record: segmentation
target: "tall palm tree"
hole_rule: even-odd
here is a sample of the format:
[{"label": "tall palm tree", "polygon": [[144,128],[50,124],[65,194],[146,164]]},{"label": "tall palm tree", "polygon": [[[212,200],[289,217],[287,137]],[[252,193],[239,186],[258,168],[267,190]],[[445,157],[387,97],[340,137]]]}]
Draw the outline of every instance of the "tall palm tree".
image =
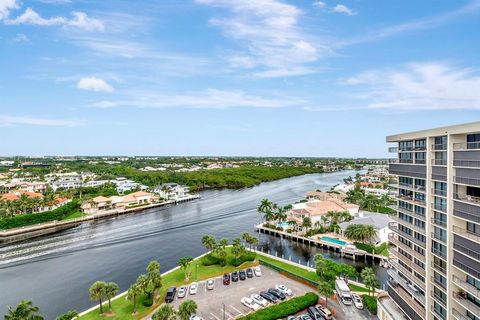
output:
[{"label": "tall palm tree", "polygon": [[175,313],[174,309],[173,308],[170,304],[164,304],[156,311],[152,317],[152,320],[170,320],[174,319]]},{"label": "tall palm tree", "polygon": [[8,307],[8,311],[4,318],[7,320],[44,320],[43,316],[39,315],[39,308],[33,305],[32,301],[27,300],[23,300],[17,305],[15,309],[10,306]]},{"label": "tall palm tree", "polygon": [[245,248],[242,244],[240,238],[236,238],[235,240],[234,238],[232,245],[233,245],[232,249],[232,253],[237,259],[244,254],[245,250]]},{"label": "tall palm tree", "polygon": [[190,316],[196,313],[197,309],[197,305],[195,301],[191,300],[187,300],[180,304],[180,305],[178,309],[178,314],[181,320],[189,320]]},{"label": "tall palm tree", "polygon": [[262,199],[260,204],[258,208],[257,207],[257,211],[259,214],[261,219],[263,218],[267,211],[272,211],[272,209],[273,203],[267,199]]},{"label": "tall palm tree", "polygon": [[148,265],[146,269],[147,271],[147,276],[149,280],[150,286],[151,287],[153,287],[154,299],[156,300],[158,293],[158,289],[161,288],[162,284],[162,277],[160,271],[160,263],[156,260],[152,260]]},{"label": "tall palm tree", "polygon": [[139,284],[135,283],[130,286],[127,292],[127,299],[132,300],[134,305],[133,314],[136,314],[137,312],[137,298],[141,295],[142,291],[142,289],[137,285]]},{"label": "tall palm tree", "polygon": [[95,281],[97,282],[93,283],[89,290],[90,298],[91,301],[99,301],[100,313],[103,314],[103,309],[102,300],[104,297],[105,293],[105,289],[106,283],[102,281]]},{"label": "tall palm tree", "polygon": [[189,256],[181,258],[178,262],[178,265],[184,270],[184,274],[185,280],[188,280],[188,268],[193,260],[193,257]]},{"label": "tall palm tree", "polygon": [[202,243],[207,250],[210,251],[214,248],[216,244],[216,240],[214,236],[210,235],[204,235],[202,238]]},{"label": "tall palm tree", "polygon": [[365,267],[361,272],[362,281],[367,287],[369,291],[368,293],[370,294],[370,290],[372,291],[372,295],[375,295],[375,288],[379,286],[379,283],[374,272],[372,268],[368,267]]},{"label": "tall palm tree", "polygon": [[306,228],[308,232],[308,229],[312,226],[312,222],[310,217],[306,216],[304,216],[302,222],[302,226]]},{"label": "tall palm tree", "polygon": [[63,314],[56,317],[55,320],[71,320],[77,318],[79,316],[78,312],[74,310],[71,310]]},{"label": "tall palm tree", "polygon": [[328,307],[328,297],[331,297],[334,293],[334,291],[329,282],[323,281],[325,282],[321,282],[318,287],[318,291],[321,295],[325,297],[325,306]]},{"label": "tall palm tree", "polygon": [[104,289],[104,293],[105,297],[108,301],[110,311],[112,311],[111,299],[117,295],[119,290],[119,286],[114,282],[107,282]]}]

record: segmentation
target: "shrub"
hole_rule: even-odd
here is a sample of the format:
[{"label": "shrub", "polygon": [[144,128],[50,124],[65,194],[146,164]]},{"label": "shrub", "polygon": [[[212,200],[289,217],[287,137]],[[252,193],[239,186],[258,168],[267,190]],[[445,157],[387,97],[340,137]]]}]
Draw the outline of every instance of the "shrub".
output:
[{"label": "shrub", "polygon": [[16,215],[17,216],[1,219],[0,220],[0,230],[4,230],[42,223],[48,222],[56,220],[60,220],[72,213],[79,210],[80,206],[76,200],[71,201],[71,202],[51,211],[39,213],[35,213]]},{"label": "shrub", "polygon": [[238,258],[232,257],[234,256],[229,256],[227,259],[227,263],[236,267],[248,261],[254,261],[256,257],[256,253],[254,252],[247,252]]},{"label": "shrub", "polygon": [[308,307],[313,306],[318,303],[318,295],[312,292],[308,292],[303,296],[293,298],[289,300],[273,306],[265,308],[250,314],[239,319],[246,320],[275,320],[280,318],[284,318],[288,316],[296,313]]},{"label": "shrub", "polygon": [[208,266],[217,265],[221,264],[221,263],[220,259],[214,256],[211,253],[206,255],[201,259],[201,264],[204,266]]},{"label": "shrub", "polygon": [[149,307],[153,305],[153,294],[151,293],[146,293],[143,301],[142,302],[143,305],[147,307]]},{"label": "shrub", "polygon": [[371,314],[376,315],[377,313],[377,298],[372,296],[366,295],[362,295],[362,299],[365,307],[369,310]]}]

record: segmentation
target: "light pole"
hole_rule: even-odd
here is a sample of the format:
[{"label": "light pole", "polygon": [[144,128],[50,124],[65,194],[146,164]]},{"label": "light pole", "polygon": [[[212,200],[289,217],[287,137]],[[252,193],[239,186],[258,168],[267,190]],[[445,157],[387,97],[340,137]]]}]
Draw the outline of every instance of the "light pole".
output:
[{"label": "light pole", "polygon": [[222,301],[223,309],[223,320],[225,320],[225,305]]}]

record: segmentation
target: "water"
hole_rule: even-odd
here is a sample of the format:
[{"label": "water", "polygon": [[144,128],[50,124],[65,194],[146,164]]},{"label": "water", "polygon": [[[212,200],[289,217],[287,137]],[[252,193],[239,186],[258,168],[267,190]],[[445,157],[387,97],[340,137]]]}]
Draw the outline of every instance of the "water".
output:
[{"label": "water", "polygon": [[340,245],[342,245],[342,246],[346,244],[346,242],[338,239],[332,238],[327,236],[323,236],[322,238],[321,236],[321,240],[329,242]]},{"label": "water", "polygon": [[[95,280],[116,281],[123,292],[143,271],[150,260],[157,259],[161,263],[163,271],[173,268],[182,256],[197,256],[205,251],[200,240],[203,235],[208,233],[221,237],[234,238],[246,231],[253,232],[253,226],[260,220],[256,209],[261,199],[266,198],[284,205],[304,198],[306,192],[315,189],[327,190],[332,186],[342,182],[343,178],[354,175],[353,170],[334,173],[305,175],[262,184],[252,188],[237,190],[219,190],[202,192],[202,199],[168,208],[154,208],[139,214],[84,225],[46,237],[37,238],[20,243],[0,248],[0,316],[5,313],[8,305],[16,305],[21,299],[31,299],[41,310],[46,319],[53,319],[57,315],[71,309],[82,311],[94,305],[89,299],[88,288]],[[337,254],[317,248],[312,248],[277,238],[260,235],[262,248],[270,250],[305,264],[313,265],[313,257],[315,253],[322,253],[335,260],[341,259]]]}]

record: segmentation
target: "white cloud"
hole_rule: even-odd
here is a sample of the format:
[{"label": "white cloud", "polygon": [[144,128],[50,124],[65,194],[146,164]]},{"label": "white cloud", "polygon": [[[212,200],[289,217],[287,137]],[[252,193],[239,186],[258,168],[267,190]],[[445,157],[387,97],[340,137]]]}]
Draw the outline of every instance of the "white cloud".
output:
[{"label": "white cloud", "polygon": [[88,31],[103,31],[105,28],[103,24],[100,20],[93,18],[88,17],[88,15],[83,12],[75,11],[71,13],[73,17],[71,19],[59,16],[57,17],[43,18],[35,11],[31,8],[27,8],[24,13],[20,15],[13,19],[5,20],[5,24],[12,25],[18,25],[25,24],[41,26],[61,26],[82,29]]},{"label": "white cloud", "polygon": [[79,89],[92,91],[101,92],[107,92],[109,93],[114,92],[114,88],[103,79],[95,77],[84,77],[79,80],[77,84],[77,88]]},{"label": "white cloud", "polygon": [[324,8],[326,5],[327,4],[323,1],[317,0],[313,2],[313,6],[319,8]]},{"label": "white cloud", "polygon": [[261,77],[273,77],[308,74],[315,71],[311,64],[317,61],[322,54],[327,55],[330,51],[317,46],[311,41],[306,33],[301,30],[298,21],[303,12],[295,6],[275,0],[266,0],[262,1],[250,0],[231,1],[227,0],[197,0],[197,3],[228,9],[231,14],[227,17],[210,19],[210,24],[221,28],[225,35],[240,43],[244,49],[227,57],[232,67],[254,69],[254,75]]},{"label": "white cloud", "polygon": [[13,39],[14,42],[19,43],[30,43],[30,41],[28,37],[24,34],[22,33],[18,33]]},{"label": "white cloud", "polygon": [[361,92],[356,98],[365,101],[365,108],[372,109],[417,110],[456,109],[471,109],[480,110],[480,74],[473,70],[455,68],[445,63],[433,62],[429,63],[411,63],[399,69],[387,70],[372,70],[344,80],[346,84],[359,87]]},{"label": "white cloud", "polygon": [[242,107],[263,108],[278,108],[290,106],[295,106],[304,104],[303,100],[286,97],[267,98],[257,95],[251,95],[241,91],[235,91],[212,89],[206,91],[189,95],[164,95],[146,92],[137,92],[130,94],[129,98],[121,101],[100,101],[92,104],[93,107],[102,108],[125,107],[150,108],[172,108],[176,107],[193,108],[220,109],[225,109]]},{"label": "white cloud", "polygon": [[356,14],[353,10],[346,6],[342,4],[338,4],[334,6],[332,10],[335,12],[340,13],[346,14],[347,15],[352,16]]},{"label": "white cloud", "polygon": [[0,0],[0,21],[8,18],[11,11],[19,8],[20,6],[18,1],[16,0]]},{"label": "white cloud", "polygon": [[0,113],[0,126],[28,125],[43,126],[71,127],[74,127],[83,125],[86,123],[82,120],[73,120],[59,119],[41,118],[26,116],[19,116],[1,115]]}]

